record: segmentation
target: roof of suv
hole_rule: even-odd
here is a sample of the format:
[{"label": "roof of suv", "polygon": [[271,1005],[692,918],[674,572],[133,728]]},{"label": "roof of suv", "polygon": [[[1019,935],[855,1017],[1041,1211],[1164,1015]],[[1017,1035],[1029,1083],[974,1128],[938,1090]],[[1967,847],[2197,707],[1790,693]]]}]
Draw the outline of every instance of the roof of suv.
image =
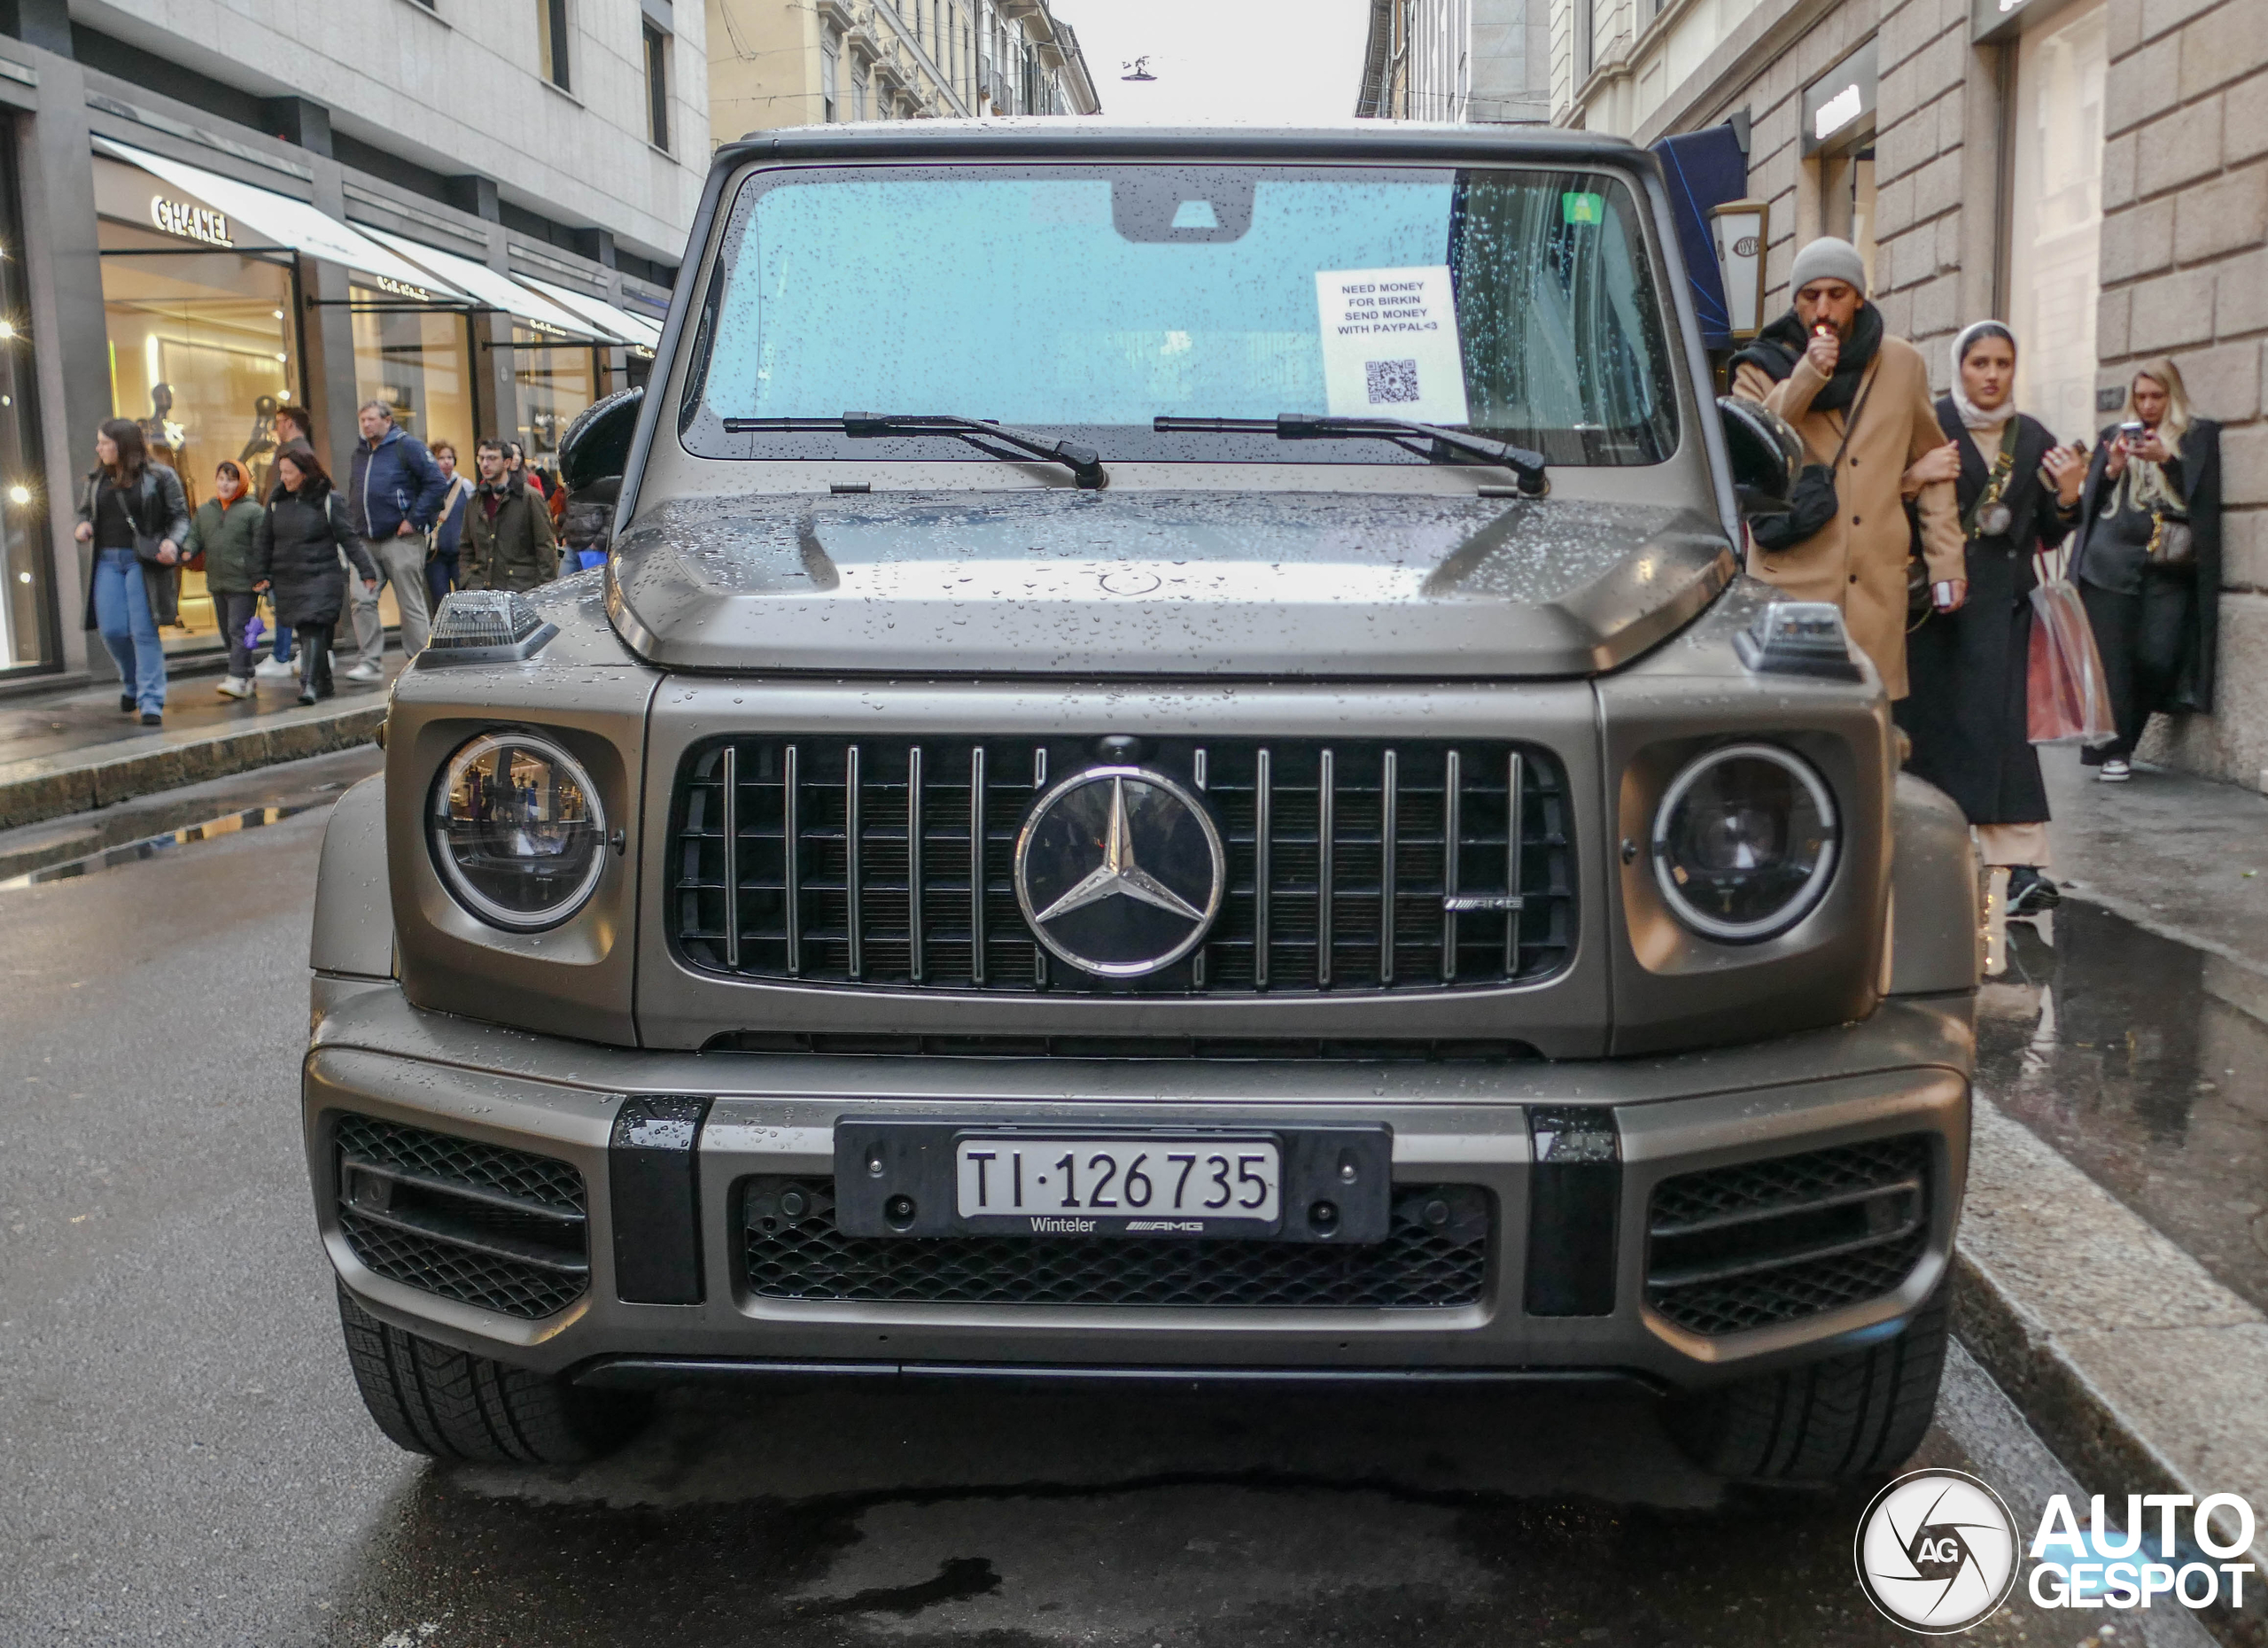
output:
[{"label": "roof of suv", "polygon": [[884,121],[799,127],[752,133],[718,150],[714,163],[721,168],[761,159],[825,159],[856,162],[890,159],[1023,159],[1240,160],[1255,162],[1348,161],[1472,163],[1476,160],[1625,164],[1651,157],[1623,137],[1550,127],[1356,120],[1317,127],[1110,125],[1085,118],[1014,117],[977,120]]}]

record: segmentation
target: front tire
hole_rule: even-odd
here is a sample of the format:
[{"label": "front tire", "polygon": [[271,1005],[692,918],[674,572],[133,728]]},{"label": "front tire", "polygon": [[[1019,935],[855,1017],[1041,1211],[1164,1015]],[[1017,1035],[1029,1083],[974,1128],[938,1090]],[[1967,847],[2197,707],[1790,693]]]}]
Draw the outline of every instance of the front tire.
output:
[{"label": "front tire", "polygon": [[631,1436],[645,1419],[648,1403],[637,1395],[584,1390],[556,1376],[544,1375],[448,1347],[383,1323],[362,1309],[341,1285],[338,1300],[351,1370],[369,1415],[389,1439],[406,1450],[454,1463],[555,1465],[585,1463],[610,1452]]},{"label": "front tire", "polygon": [[1856,1352],[1741,1381],[1673,1402],[1666,1417],[1672,1435],[1694,1462],[1720,1477],[1760,1482],[1835,1482],[1879,1474],[1897,1467],[1918,1448],[1932,1420],[1950,1329],[1947,1289],[1942,1283],[1898,1336]]}]

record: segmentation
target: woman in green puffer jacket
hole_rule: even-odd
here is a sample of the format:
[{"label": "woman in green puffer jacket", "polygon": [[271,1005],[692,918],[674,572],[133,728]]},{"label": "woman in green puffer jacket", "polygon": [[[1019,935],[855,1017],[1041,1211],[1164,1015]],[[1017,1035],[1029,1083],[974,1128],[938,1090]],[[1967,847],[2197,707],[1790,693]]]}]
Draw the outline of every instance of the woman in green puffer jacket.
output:
[{"label": "woman in green puffer jacket", "polygon": [[222,696],[242,699],[253,696],[252,660],[245,633],[257,610],[253,553],[254,532],[262,515],[262,508],[250,498],[247,476],[235,461],[221,461],[216,470],[215,494],[197,509],[183,548],[188,557],[203,555],[206,583],[229,654],[228,672],[217,688]]}]

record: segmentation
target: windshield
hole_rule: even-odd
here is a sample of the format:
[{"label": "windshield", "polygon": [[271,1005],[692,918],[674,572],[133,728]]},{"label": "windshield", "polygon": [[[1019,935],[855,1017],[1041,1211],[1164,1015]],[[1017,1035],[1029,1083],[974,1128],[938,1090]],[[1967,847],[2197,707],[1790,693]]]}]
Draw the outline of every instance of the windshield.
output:
[{"label": "windshield", "polygon": [[726,419],[838,416],[844,412],[963,415],[1071,437],[1112,458],[1407,463],[1423,461],[1386,443],[1154,431],[1152,420],[1165,416],[1387,416],[1470,429],[1540,451],[1555,464],[1644,464],[1664,460],[1678,440],[1665,328],[1631,190],[1612,175],[1534,169],[966,166],[759,170],[740,187],[700,317],[679,423],[689,450],[713,457],[983,458],[955,443],[726,430]]}]

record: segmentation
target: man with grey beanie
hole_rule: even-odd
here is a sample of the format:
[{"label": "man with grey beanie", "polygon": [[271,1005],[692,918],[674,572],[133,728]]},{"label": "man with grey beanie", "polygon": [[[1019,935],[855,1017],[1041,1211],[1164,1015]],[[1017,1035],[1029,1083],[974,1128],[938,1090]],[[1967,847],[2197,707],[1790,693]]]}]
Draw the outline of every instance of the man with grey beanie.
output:
[{"label": "man with grey beanie", "polygon": [[[1907,696],[1907,565],[1912,538],[1899,485],[1907,467],[1942,444],[1926,364],[1909,342],[1886,335],[1880,311],[1868,300],[1864,260],[1849,241],[1822,237],[1800,249],[1790,271],[1792,307],[1733,357],[1733,393],[1778,411],[1804,438],[1808,462],[1830,468],[1836,502],[1834,516],[1809,538],[1769,552],[1751,541],[1748,571],[1801,600],[1833,602],[1844,610],[1850,635],[1875,663],[1892,699]],[[1935,607],[1951,611],[1966,599],[1964,539],[1952,481],[1924,485],[1916,503]]]}]

